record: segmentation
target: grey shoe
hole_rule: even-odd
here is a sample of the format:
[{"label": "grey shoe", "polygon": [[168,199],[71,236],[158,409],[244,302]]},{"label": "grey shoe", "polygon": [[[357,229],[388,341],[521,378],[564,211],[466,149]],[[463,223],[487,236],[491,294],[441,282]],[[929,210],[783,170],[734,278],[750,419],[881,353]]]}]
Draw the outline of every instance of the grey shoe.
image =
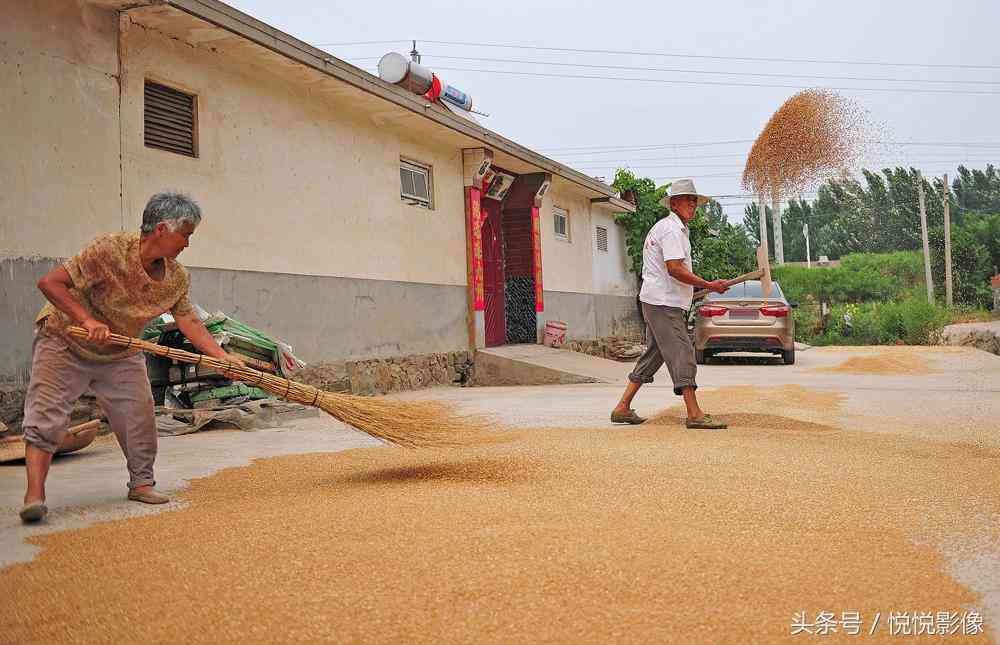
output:
[{"label": "grey shoe", "polygon": [[162,504],[167,503],[171,500],[169,497],[153,489],[140,492],[133,489],[128,492],[128,499],[132,501],[136,501],[148,504]]},{"label": "grey shoe", "polygon": [[35,523],[41,521],[47,514],[48,509],[44,501],[26,503],[20,511],[19,515],[23,523]]}]

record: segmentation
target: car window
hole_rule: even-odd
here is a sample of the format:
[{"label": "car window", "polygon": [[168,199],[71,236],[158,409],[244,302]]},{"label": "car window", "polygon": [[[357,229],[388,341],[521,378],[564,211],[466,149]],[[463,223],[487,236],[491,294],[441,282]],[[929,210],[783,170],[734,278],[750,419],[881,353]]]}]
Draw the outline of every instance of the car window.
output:
[{"label": "car window", "polygon": [[740,284],[730,287],[724,294],[712,293],[706,296],[706,300],[731,299],[744,297],[744,284]]},{"label": "car window", "polygon": [[[762,284],[758,281],[753,281],[751,282],[745,283],[745,295],[749,298],[763,298]],[[769,297],[779,299],[784,297],[779,285],[775,282],[771,293]]]},{"label": "car window", "polygon": [[[710,293],[705,300],[735,299],[744,298],[763,298],[763,293],[760,281],[750,281],[745,283],[736,285],[727,290],[724,294]],[[773,299],[783,299],[784,297],[779,285],[775,281],[770,298]]]}]

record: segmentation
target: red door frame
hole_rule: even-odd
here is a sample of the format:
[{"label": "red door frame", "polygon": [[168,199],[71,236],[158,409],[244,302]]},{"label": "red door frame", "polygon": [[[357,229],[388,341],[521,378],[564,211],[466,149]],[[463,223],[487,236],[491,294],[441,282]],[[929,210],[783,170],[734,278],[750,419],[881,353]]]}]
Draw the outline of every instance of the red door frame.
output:
[{"label": "red door frame", "polygon": [[481,206],[482,215],[483,277],[485,304],[485,343],[487,347],[503,346],[506,342],[505,290],[504,252],[503,247],[502,211],[500,202],[490,199],[483,199]]}]

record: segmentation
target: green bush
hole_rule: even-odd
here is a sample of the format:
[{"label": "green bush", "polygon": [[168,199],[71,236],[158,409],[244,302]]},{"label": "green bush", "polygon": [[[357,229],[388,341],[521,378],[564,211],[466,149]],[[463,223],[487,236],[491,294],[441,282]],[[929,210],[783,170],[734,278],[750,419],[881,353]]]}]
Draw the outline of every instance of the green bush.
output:
[{"label": "green bush", "polygon": [[[908,345],[929,345],[936,344],[942,329],[952,320],[948,310],[942,306],[929,303],[924,299],[912,297],[904,300],[885,302],[874,302],[833,306],[828,327],[823,335],[813,335],[811,344],[824,345],[890,345],[902,342]],[[850,332],[844,320],[844,313],[849,313],[851,318]],[[804,339],[799,333],[797,328],[797,337]]]},{"label": "green bush", "polygon": [[799,307],[793,310],[792,314],[795,327],[795,340],[809,344],[815,344],[819,334],[820,313],[819,308],[815,303],[807,302],[801,302]]},{"label": "green bush", "polygon": [[801,302],[811,294],[817,301],[824,300],[833,303],[843,303],[892,300],[913,295],[923,289],[923,261],[920,252],[901,251],[892,253],[874,254],[853,254],[845,256],[838,267],[808,269],[804,267],[781,266],[773,268],[772,273],[775,280],[779,282],[788,299]]},{"label": "green bush", "polygon": [[[953,301],[958,304],[981,309],[992,308],[993,300],[989,281],[995,267],[1000,266],[1000,214],[965,213],[961,218],[957,218],[952,227]],[[929,233],[937,298],[943,300],[945,296],[944,277],[944,253],[943,226],[932,227]]]}]

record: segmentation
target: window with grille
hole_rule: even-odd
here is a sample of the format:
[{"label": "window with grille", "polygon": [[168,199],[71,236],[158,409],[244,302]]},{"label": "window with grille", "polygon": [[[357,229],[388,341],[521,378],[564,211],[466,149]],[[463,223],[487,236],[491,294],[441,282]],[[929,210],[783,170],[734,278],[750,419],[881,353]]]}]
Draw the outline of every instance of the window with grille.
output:
[{"label": "window with grille", "polygon": [[197,97],[163,85],[146,80],[144,88],[144,138],[145,146],[192,157],[198,157],[197,142]]},{"label": "window with grille", "polygon": [[400,165],[401,193],[401,199],[410,204],[432,209],[432,176],[430,167],[406,160],[401,160]]},{"label": "window with grille", "polygon": [[554,232],[557,239],[569,241],[568,214],[566,210],[557,207],[553,207]]},{"label": "window with grille", "polygon": [[601,226],[596,226],[596,240],[597,250],[601,252],[608,252],[608,228]]}]

